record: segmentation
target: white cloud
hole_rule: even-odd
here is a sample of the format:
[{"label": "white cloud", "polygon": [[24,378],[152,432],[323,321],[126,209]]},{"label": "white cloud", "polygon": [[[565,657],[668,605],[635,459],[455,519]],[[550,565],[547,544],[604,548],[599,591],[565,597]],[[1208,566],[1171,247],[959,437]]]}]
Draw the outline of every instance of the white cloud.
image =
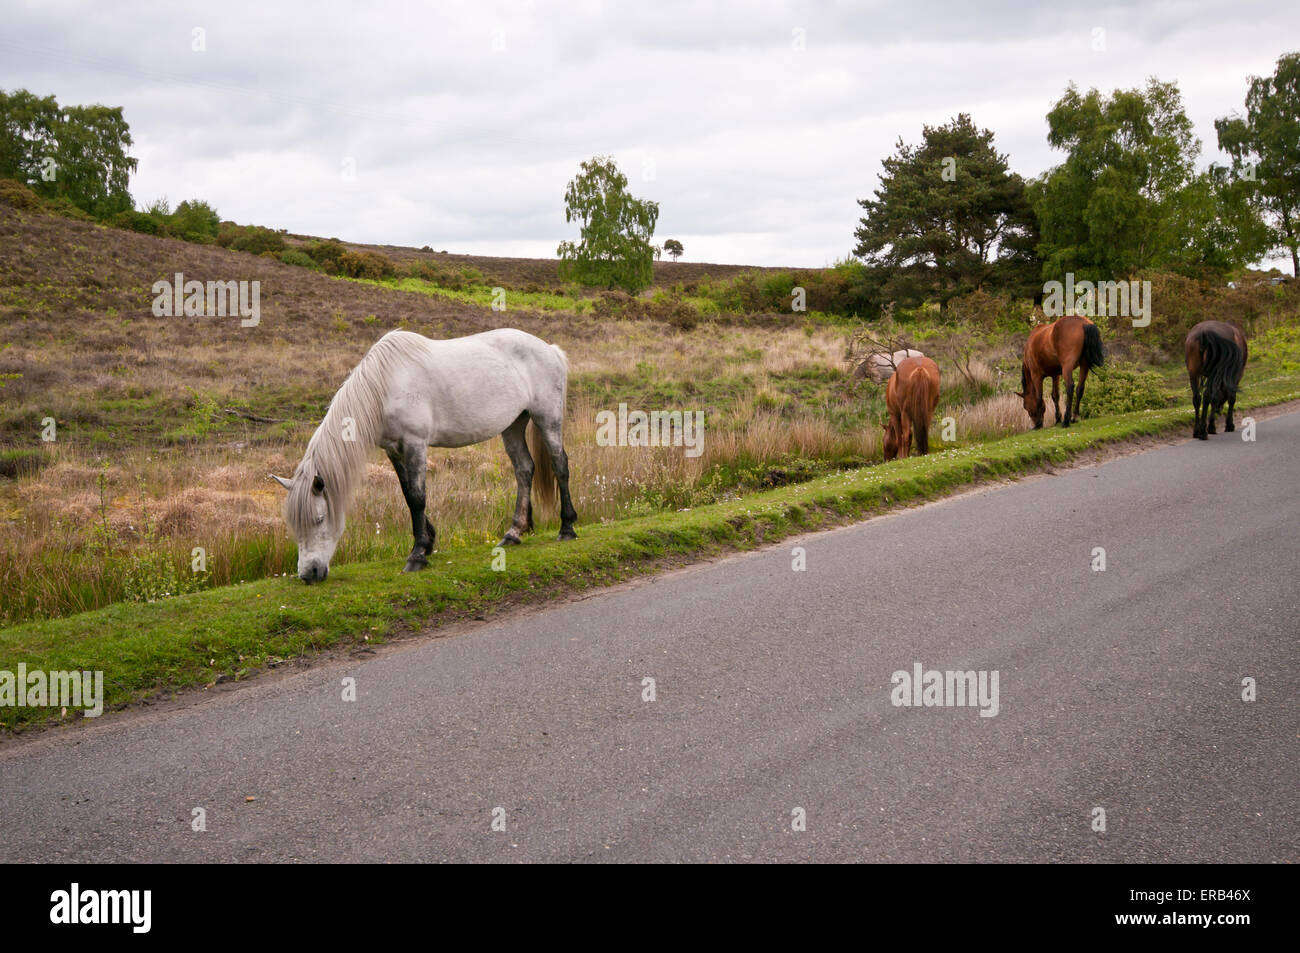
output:
[{"label": "white cloud", "polygon": [[[898,137],[915,142],[924,123],[942,123],[962,111],[992,130],[1015,170],[1033,176],[1060,159],[1046,145],[1044,114],[1070,81],[1107,90],[1141,84],[1150,75],[1178,82],[1209,159],[1216,157],[1213,120],[1242,106],[1247,75],[1270,72],[1277,55],[1300,47],[1295,27],[1271,4],[1252,2],[1064,4],[702,3],[230,3],[30,3],[9,11],[0,50],[0,86],[57,95],[63,103],[100,102],[124,106],[141,164],[131,186],[136,199],[205,197],[227,218],[361,241],[424,244],[455,251],[548,256],[577,230],[563,221],[562,190],[581,161],[597,153],[617,156],[635,194],[661,202],[659,238],[678,237],[692,260],[817,266],[850,250],[859,207]],[[206,51],[192,50],[193,29],[205,30]],[[802,29],[807,48],[794,49],[793,30]],[[1105,50],[1093,50],[1097,28],[1104,30]],[[355,179],[341,174],[348,158],[355,161]]]}]

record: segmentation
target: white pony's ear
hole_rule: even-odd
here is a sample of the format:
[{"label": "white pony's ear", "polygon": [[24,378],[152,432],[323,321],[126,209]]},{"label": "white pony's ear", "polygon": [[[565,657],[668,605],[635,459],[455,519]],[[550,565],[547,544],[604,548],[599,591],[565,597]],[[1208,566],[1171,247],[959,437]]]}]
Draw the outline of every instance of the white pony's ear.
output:
[{"label": "white pony's ear", "polygon": [[292,487],[290,481],[273,474],[270,474],[271,478],[281,485],[284,489],[288,490]]}]

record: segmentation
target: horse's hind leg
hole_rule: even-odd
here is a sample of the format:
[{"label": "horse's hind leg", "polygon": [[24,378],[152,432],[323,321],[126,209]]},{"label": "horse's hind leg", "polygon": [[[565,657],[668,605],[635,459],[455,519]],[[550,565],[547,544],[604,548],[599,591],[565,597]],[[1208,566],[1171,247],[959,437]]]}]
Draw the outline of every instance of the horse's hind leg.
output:
[{"label": "horse's hind leg", "polygon": [[1059,376],[1052,376],[1052,394],[1054,406],[1055,421],[1058,425],[1061,421],[1060,380]]},{"label": "horse's hind leg", "polygon": [[517,483],[517,501],[511,527],[507,531],[501,541],[501,545],[519,544],[523,533],[531,529],[531,488],[534,471],[534,462],[527,447],[526,434],[528,415],[525,411],[502,434],[503,442],[515,472]]},{"label": "horse's hind leg", "polygon": [[398,446],[386,451],[398,477],[405,499],[410,510],[414,544],[403,571],[410,572],[424,568],[427,564],[427,558],[432,552],[437,534],[425,514],[426,498],[427,444],[402,441]]},{"label": "horse's hind leg", "polygon": [[1225,423],[1224,432],[1235,432],[1235,427],[1233,421],[1233,415],[1235,404],[1235,391],[1228,395],[1226,418]]},{"label": "horse's hind leg", "polygon": [[1189,380],[1191,388],[1194,406],[1194,418],[1193,439],[1203,439],[1203,430],[1201,409],[1202,405],[1199,374],[1189,374]]},{"label": "horse's hind leg", "polygon": [[1058,421],[1064,427],[1069,427],[1074,412],[1075,394],[1075,387],[1073,375],[1074,367],[1066,364],[1062,369],[1066,384],[1066,403],[1063,421],[1058,409]]},{"label": "horse's hind leg", "polygon": [[561,526],[558,539],[563,540],[577,539],[577,535],[573,528],[577,515],[571,499],[569,483],[569,469],[567,455],[563,447],[562,428],[562,417],[544,417],[534,414],[533,420],[550,455],[552,468],[559,488]]},{"label": "horse's hind leg", "polygon": [[1085,384],[1088,373],[1088,365],[1084,364],[1079,364],[1079,378],[1077,390],[1074,399],[1074,413],[1073,418],[1077,423],[1080,419],[1080,411],[1083,399],[1084,389]]}]

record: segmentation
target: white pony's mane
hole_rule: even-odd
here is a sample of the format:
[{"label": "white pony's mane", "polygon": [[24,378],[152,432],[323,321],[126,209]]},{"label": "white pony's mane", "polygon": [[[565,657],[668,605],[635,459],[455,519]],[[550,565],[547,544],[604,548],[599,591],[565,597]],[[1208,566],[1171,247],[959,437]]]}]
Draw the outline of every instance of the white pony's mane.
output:
[{"label": "white pony's mane", "polygon": [[[285,502],[286,520],[295,532],[304,531],[313,524],[311,484],[319,473],[325,484],[325,496],[331,521],[342,520],[364,476],[369,449],[377,444],[383,430],[383,412],[387,383],[410,361],[412,353],[424,345],[425,339],[410,332],[392,331],[377,341],[351,372],[332,399],[325,416],[312,437],[294,475],[293,484]],[[344,440],[344,420],[351,417],[354,440]]]}]

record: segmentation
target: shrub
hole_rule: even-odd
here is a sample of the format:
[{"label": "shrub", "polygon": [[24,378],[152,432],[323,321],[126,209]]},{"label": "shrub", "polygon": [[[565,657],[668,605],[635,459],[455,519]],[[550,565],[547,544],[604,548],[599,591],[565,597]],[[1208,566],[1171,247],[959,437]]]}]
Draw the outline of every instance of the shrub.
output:
[{"label": "shrub", "polygon": [[255,226],[247,226],[226,246],[233,250],[246,252],[259,255],[265,252],[280,253],[287,247],[283,237],[278,233],[269,229]]},{"label": "shrub", "polygon": [[967,325],[983,333],[990,333],[1001,330],[1019,334],[1027,333],[1030,327],[1033,310],[1032,302],[1027,299],[1017,299],[1008,292],[990,293],[979,288],[969,293],[952,298],[948,303],[946,318],[953,323]]},{"label": "shrub", "polygon": [[807,284],[800,284],[794,273],[786,272],[776,272],[763,277],[759,284],[759,290],[765,306],[774,311],[789,310],[793,299],[791,294],[796,286],[803,287],[807,292]]},{"label": "shrub", "polygon": [[460,290],[463,284],[457,275],[449,269],[436,263],[423,261],[416,261],[409,264],[406,270],[407,276],[432,283],[436,285],[454,290]]},{"label": "shrub", "polygon": [[315,270],[318,264],[307,254],[303,251],[295,248],[287,250],[279,254],[279,260],[286,264]]},{"label": "shrub", "polygon": [[1088,417],[1127,413],[1149,409],[1159,409],[1167,406],[1167,398],[1161,384],[1161,376],[1157,372],[1140,370],[1132,366],[1116,364],[1104,366],[1090,374],[1085,387],[1085,395],[1081,410],[1081,416]]},{"label": "shrub", "polygon": [[340,269],[342,274],[348,277],[369,279],[376,280],[393,276],[395,272],[394,264],[387,257],[375,252],[361,252],[345,251],[340,261]]},{"label": "shrub", "polygon": [[78,206],[66,195],[59,195],[45,200],[43,204],[46,210],[58,215],[76,220],[89,222],[96,220],[95,216],[87,212]]},{"label": "shrub", "polygon": [[319,265],[323,271],[332,274],[339,274],[342,270],[341,262],[346,250],[342,244],[335,240],[314,241],[306,247],[305,253]]},{"label": "shrub", "polygon": [[167,220],[168,231],[173,235],[184,240],[199,243],[210,244],[216,241],[220,228],[220,220],[218,214],[208,203],[197,200],[188,200],[180,203]]},{"label": "shrub", "polygon": [[157,235],[164,231],[165,226],[154,217],[144,212],[128,210],[115,214],[109,222],[112,226],[151,235]]},{"label": "shrub", "polygon": [[678,330],[689,331],[697,327],[700,315],[692,305],[679,299],[675,299],[659,306],[662,310],[653,316],[665,321],[672,327]]},{"label": "shrub", "polygon": [[599,294],[593,302],[594,313],[600,316],[611,317],[636,317],[640,316],[636,309],[637,299],[622,291],[606,291]]},{"label": "shrub", "polygon": [[0,179],[0,203],[6,204],[17,209],[32,210],[40,208],[42,204],[41,198],[24,185],[14,180],[8,179]]}]

